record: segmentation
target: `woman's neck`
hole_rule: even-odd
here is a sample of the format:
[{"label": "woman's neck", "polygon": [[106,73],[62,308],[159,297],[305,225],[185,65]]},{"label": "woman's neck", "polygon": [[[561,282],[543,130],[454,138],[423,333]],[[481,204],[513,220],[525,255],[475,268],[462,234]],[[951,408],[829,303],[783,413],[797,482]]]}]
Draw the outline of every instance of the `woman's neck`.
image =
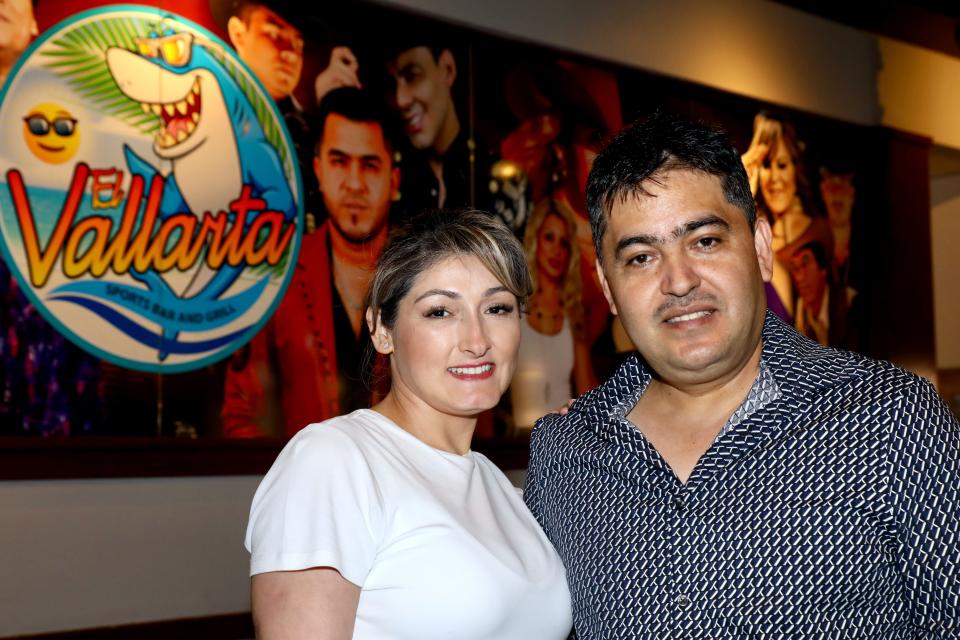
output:
[{"label": "woman's neck", "polygon": [[424,443],[436,449],[459,455],[463,455],[469,452],[478,416],[459,416],[446,414],[436,410],[401,384],[395,383],[384,399],[372,408]]}]

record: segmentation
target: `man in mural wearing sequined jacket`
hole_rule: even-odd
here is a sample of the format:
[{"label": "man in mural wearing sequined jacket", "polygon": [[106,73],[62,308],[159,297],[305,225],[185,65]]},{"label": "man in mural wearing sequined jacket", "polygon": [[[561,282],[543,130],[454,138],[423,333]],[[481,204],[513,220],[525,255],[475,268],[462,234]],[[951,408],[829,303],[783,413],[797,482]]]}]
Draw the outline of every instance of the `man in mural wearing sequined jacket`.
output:
[{"label": "man in mural wearing sequined jacket", "polygon": [[369,335],[363,318],[365,294],[381,251],[387,240],[390,209],[400,185],[400,173],[394,161],[387,108],[359,88],[346,87],[331,90],[321,103],[318,117],[319,132],[313,165],[328,216],[315,233],[304,236],[291,283],[274,315],[250,343],[236,354],[227,368],[223,414],[225,435],[236,437],[267,435],[289,437],[308,424],[370,406],[372,397],[362,371]]},{"label": "man in mural wearing sequined jacket", "polygon": [[927,382],[888,363],[825,348],[805,338],[766,311],[764,285],[773,270],[769,223],[757,218],[746,175],[733,148],[720,132],[659,114],[624,131],[595,159],[587,195],[602,282],[607,299],[638,350],[605,384],[581,397],[566,414],[543,417],[534,431],[525,499],[566,564],[578,638],[960,638],[960,425]]}]

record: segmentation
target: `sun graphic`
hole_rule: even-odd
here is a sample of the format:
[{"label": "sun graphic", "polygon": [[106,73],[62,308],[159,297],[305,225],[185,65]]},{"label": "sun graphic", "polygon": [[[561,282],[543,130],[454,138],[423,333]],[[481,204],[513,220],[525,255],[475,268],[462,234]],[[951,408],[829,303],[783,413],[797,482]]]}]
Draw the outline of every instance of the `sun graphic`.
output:
[{"label": "sun graphic", "polygon": [[23,119],[23,135],[28,149],[41,161],[50,164],[61,164],[73,158],[79,148],[79,132],[77,119],[63,107],[52,103],[42,103],[30,109]]}]

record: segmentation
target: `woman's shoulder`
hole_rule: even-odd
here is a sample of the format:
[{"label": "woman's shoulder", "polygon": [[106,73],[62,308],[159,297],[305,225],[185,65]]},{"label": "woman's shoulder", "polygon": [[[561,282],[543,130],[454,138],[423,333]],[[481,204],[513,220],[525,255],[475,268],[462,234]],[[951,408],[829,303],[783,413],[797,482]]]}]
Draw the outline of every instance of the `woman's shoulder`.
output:
[{"label": "woman's shoulder", "polygon": [[286,454],[293,458],[322,459],[333,461],[363,457],[365,451],[369,448],[371,440],[371,432],[376,429],[376,417],[370,410],[359,410],[352,413],[332,418],[321,422],[308,425],[296,433],[285,446],[281,458]]}]

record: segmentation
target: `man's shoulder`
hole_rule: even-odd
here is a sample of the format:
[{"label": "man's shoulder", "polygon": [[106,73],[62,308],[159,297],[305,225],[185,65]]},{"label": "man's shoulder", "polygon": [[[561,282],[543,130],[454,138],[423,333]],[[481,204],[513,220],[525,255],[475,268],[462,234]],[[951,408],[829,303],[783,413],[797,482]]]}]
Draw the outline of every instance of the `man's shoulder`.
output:
[{"label": "man's shoulder", "polygon": [[890,362],[869,357],[860,353],[823,346],[801,335],[777,319],[772,327],[769,320],[764,336],[763,361],[781,389],[814,394],[853,388],[867,396],[921,388],[925,382],[922,378]]},{"label": "man's shoulder", "polygon": [[547,449],[565,450],[591,436],[609,428],[612,418],[618,414],[625,414],[636,401],[648,374],[639,359],[635,355],[629,357],[610,378],[599,386],[585,392],[575,400],[565,415],[550,413],[538,420],[533,432],[531,446],[539,451]]}]

